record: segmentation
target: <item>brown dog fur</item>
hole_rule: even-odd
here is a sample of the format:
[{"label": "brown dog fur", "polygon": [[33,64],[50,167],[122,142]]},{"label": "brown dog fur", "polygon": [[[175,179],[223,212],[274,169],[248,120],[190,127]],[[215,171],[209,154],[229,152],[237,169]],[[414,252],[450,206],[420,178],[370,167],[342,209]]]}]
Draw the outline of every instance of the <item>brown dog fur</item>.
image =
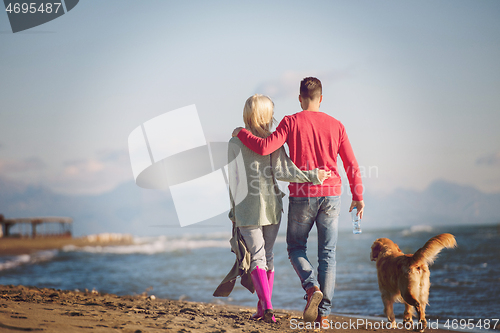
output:
[{"label": "brown dog fur", "polygon": [[405,327],[412,326],[413,306],[416,310],[419,318],[420,327],[420,331],[423,332],[427,326],[425,315],[425,308],[428,303],[428,299],[430,284],[430,272],[428,266],[432,264],[440,251],[444,248],[454,248],[457,244],[454,236],[450,234],[441,234],[428,240],[424,246],[413,254],[404,254],[394,242],[386,238],[379,238],[372,245],[371,250],[370,259],[376,262],[378,280],[379,288],[384,306],[384,312],[388,319],[392,323],[392,327],[396,327],[395,317],[392,304],[396,301],[405,303],[404,321]]}]

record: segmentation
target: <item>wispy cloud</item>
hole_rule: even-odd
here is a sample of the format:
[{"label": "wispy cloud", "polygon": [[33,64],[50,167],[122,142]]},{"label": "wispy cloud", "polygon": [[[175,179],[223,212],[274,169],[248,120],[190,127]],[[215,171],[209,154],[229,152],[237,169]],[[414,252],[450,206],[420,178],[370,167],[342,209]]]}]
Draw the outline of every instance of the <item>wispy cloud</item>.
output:
[{"label": "wispy cloud", "polygon": [[500,166],[500,151],[498,151],[481,157],[476,160],[476,164],[480,165],[495,166]]},{"label": "wispy cloud", "polygon": [[[35,170],[39,170],[44,169],[46,165],[40,158],[36,157],[31,157],[26,159],[20,160],[8,159],[4,160],[0,160],[0,173],[5,174],[17,174]],[[0,147],[1,149],[1,144]]]},{"label": "wispy cloud", "polygon": [[133,179],[128,152],[124,150],[104,150],[96,152],[95,156],[89,158],[65,161],[61,172],[50,177],[48,185],[55,191],[70,194],[98,194],[112,189],[121,183],[125,181]]},{"label": "wispy cloud", "polygon": [[321,80],[323,84],[327,84],[350,77],[352,74],[353,69],[344,69],[342,70],[334,70],[319,72],[321,71],[286,71],[279,77],[273,80],[266,81],[257,86],[256,91],[269,96],[273,99],[292,97],[298,97],[300,82],[303,78],[313,76]]}]

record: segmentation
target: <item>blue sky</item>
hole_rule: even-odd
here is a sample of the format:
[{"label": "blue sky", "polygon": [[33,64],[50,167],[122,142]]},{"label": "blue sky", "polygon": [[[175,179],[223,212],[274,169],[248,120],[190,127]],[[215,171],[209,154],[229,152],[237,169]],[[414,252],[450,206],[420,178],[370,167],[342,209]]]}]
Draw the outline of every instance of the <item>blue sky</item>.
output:
[{"label": "blue sky", "polygon": [[[500,192],[500,1],[310,1],[236,2],[232,1],[81,1],[72,11],[53,21],[26,31],[12,34],[6,12],[0,14],[0,177],[46,186],[60,193],[102,193],[133,179],[127,148],[127,136],[140,124],[163,113],[195,103],[208,141],[228,141],[234,127],[241,126],[244,101],[254,93],[268,94],[274,100],[277,120],[301,110],[297,99],[299,82],[304,76],[316,76],[323,81],[324,99],[321,109],[344,123],[360,165],[367,171],[366,185],[374,193],[388,193],[397,188],[422,189],[437,178],[472,186],[486,192]],[[190,124],[179,124],[188,130]]]}]

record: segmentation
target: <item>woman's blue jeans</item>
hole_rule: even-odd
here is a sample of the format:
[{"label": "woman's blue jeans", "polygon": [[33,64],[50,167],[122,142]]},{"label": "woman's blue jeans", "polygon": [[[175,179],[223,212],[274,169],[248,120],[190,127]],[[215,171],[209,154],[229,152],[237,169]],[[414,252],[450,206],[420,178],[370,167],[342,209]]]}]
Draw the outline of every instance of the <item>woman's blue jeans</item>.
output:
[{"label": "woman's blue jeans", "polygon": [[[326,197],[289,197],[289,203],[287,237],[287,248],[290,261],[301,281],[302,287],[306,290],[314,286],[318,286],[321,290],[323,294],[323,299],[318,307],[320,316],[327,316],[330,314],[335,285],[336,271],[336,247],[338,235],[338,223],[340,207],[340,196],[328,196]],[[318,238],[318,269],[316,277],[313,267],[306,254],[309,233],[315,223],[316,223]]]}]

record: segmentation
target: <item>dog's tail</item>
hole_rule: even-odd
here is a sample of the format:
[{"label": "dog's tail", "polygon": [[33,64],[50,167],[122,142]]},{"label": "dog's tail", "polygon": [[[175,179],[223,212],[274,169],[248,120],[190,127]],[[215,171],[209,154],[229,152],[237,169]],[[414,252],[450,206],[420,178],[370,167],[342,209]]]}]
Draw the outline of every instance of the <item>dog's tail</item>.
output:
[{"label": "dog's tail", "polygon": [[453,248],[457,246],[455,238],[452,234],[445,233],[436,236],[427,241],[424,246],[414,253],[413,257],[413,261],[417,264],[421,263],[425,263],[430,266],[434,261],[439,253],[443,248]]}]

